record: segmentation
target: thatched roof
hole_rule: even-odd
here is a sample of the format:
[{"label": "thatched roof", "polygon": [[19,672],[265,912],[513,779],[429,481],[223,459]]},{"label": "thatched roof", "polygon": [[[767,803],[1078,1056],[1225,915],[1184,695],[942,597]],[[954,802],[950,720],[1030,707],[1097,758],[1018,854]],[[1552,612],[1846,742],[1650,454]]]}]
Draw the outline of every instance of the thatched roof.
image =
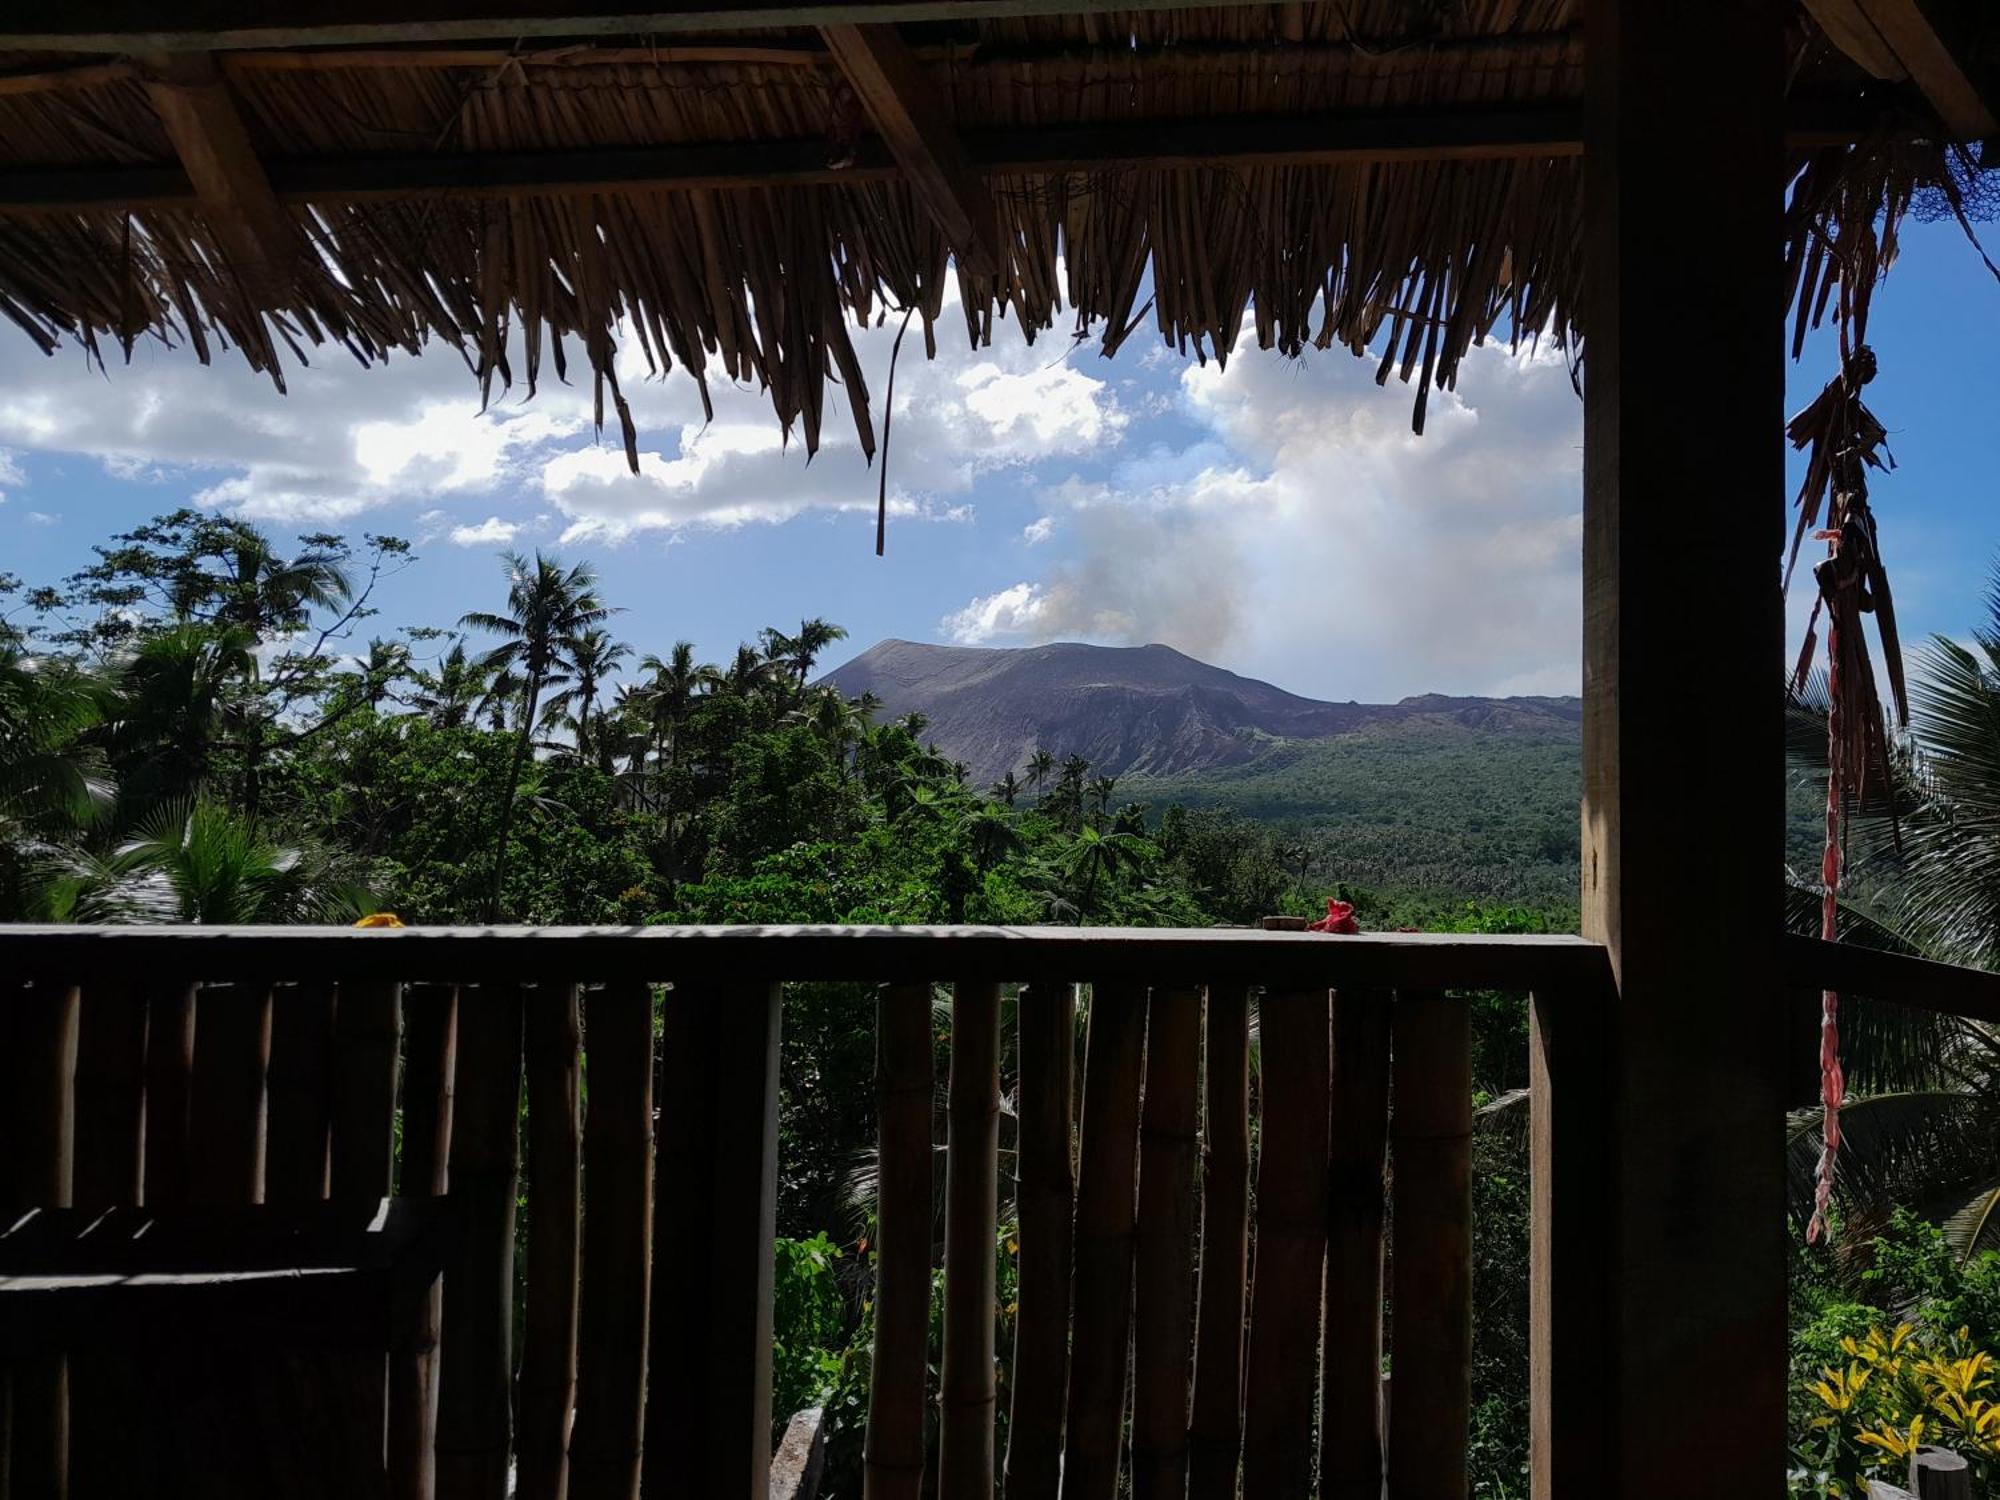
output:
[{"label": "thatched roof", "polygon": [[[1467,346],[1494,333],[1578,344],[1581,43],[1577,0],[1348,0],[925,22],[899,33],[941,105],[963,169],[984,182],[999,223],[992,275],[951,262],[934,195],[914,188],[840,64],[813,30],[761,27],[646,38],[535,33],[388,45],[247,47],[147,61],[91,36],[61,50],[0,51],[0,311],[46,349],[74,340],[115,362],[119,346],[148,335],[190,345],[205,360],[226,344],[282,382],[286,353],[335,342],[366,362],[442,340],[492,388],[584,363],[615,413],[614,338],[637,340],[652,367],[768,386],[779,419],[816,447],[827,380],[840,381],[870,452],[872,413],[849,327],[914,308],[925,338],[992,338],[997,323],[1098,337],[1108,352],[1150,327],[1179,350],[1221,357],[1249,318],[1263,347],[1348,346],[1408,381],[1449,386]],[[1873,277],[1876,248],[1863,226],[1951,177],[1948,137],[1917,87],[1874,79],[1800,12],[1793,88],[1800,180],[1789,234],[1801,312],[1816,316],[1834,285]],[[966,327],[941,326],[946,277],[959,277]],[[0,19],[0,47],[23,26]]]}]

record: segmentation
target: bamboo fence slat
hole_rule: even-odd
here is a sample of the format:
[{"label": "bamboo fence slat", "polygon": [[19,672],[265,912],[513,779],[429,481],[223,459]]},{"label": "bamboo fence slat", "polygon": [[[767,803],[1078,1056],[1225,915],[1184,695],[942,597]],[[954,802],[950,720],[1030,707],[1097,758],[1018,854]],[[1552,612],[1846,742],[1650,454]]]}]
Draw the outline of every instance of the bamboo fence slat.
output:
[{"label": "bamboo fence slat", "polygon": [[189,1200],[207,1206],[259,1203],[263,1196],[266,1135],[264,1112],[265,1074],[270,1042],[271,989],[260,982],[203,986],[196,1001],[196,1029],[189,1111],[190,1169]]},{"label": "bamboo fence slat", "polygon": [[437,1446],[437,1493],[444,1500],[505,1500],[509,1470],[515,1220],[518,1179],[518,1116],[521,1084],[523,992],[519,986],[500,985],[462,996],[458,1020],[458,1064],[449,1170],[453,1195],[461,1206],[460,1252],[444,1278]]},{"label": "bamboo fence slat", "polygon": [[580,1250],[579,1192],[582,1131],[579,1086],[581,1027],[578,989],[570,984],[538,993],[526,1013],[527,1167],[530,1187],[525,1306],[520,1380],[519,1493],[521,1500],[562,1500],[569,1483],[568,1441],[576,1384]]},{"label": "bamboo fence slat", "polygon": [[651,1259],[653,1160],[653,990],[647,983],[624,981],[590,993],[584,1013],[587,1104],[583,1130],[584,1186],[588,1208],[584,1221],[576,1423],[571,1442],[571,1493],[580,1500],[635,1500],[639,1484],[648,1333],[648,1279]]},{"label": "bamboo fence slat", "polygon": [[1440,992],[1399,992],[1394,1009],[1394,1109],[1391,1122],[1393,1214],[1391,1400],[1387,1489],[1392,1500],[1463,1500],[1468,1491],[1466,1443],[1469,1429],[1471,1344],[1470,1025],[1468,1008]]},{"label": "bamboo fence slat", "polygon": [[170,1207],[186,1202],[189,1176],[189,1093],[193,1061],[196,988],[189,982],[170,981],[149,989],[145,1095],[145,1155],[143,1179],[144,1201],[150,1207]]},{"label": "bamboo fence slat", "polygon": [[929,984],[884,986],[877,1001],[875,1082],[878,1120],[877,1209],[874,1243],[874,1340],[864,1462],[863,1500],[920,1500],[925,1470],[925,1423],[933,1210],[932,1134],[934,1091],[934,1051]]},{"label": "bamboo fence slat", "polygon": [[1075,1175],[1072,1153],[1075,1056],[1075,986],[1067,982],[1038,982],[1023,988],[1017,999],[1018,1061],[1017,1206],[1019,1218],[1018,1297],[1006,1479],[1008,1500],[1056,1500],[1060,1483],[1064,1392],[1067,1378]]},{"label": "bamboo fence slat", "polygon": [[[402,1158],[398,1190],[404,1196],[439,1196],[449,1188],[448,1164],[452,1126],[456,1039],[457,991],[450,984],[420,983],[404,987],[405,1044]],[[442,1317],[442,1285],[434,1285],[426,1298],[412,1347],[392,1352],[389,1373],[388,1453],[391,1500],[428,1500],[435,1490],[438,1343]]]},{"label": "bamboo fence slat", "polygon": [[958,983],[953,996],[948,1118],[943,1355],[941,1375],[940,1500],[991,1500],[994,1488],[996,1214],[998,1169],[1000,1000],[997,982],[975,981]]},{"label": "bamboo fence slat", "polygon": [[1189,1438],[1190,1453],[1189,1500],[1235,1500],[1241,1448],[1244,1326],[1248,1267],[1249,1108],[1248,1029],[1248,988],[1239,983],[1210,985],[1206,1003],[1202,1213],[1197,1338]]},{"label": "bamboo fence slat", "polygon": [[1325,989],[1265,992],[1260,1007],[1260,1140],[1256,1182],[1256,1247],[1246,1376],[1243,1492],[1251,1496],[1305,1495],[1309,1492],[1326,1231],[1330,1066],[1330,995]]},{"label": "bamboo fence slat", "polygon": [[265,1197],[272,1202],[298,1203],[323,1199],[328,1192],[328,1177],[335,990],[331,980],[312,980],[274,992],[268,1084],[269,1139]]},{"label": "bamboo fence slat", "polygon": [[102,1208],[139,1203],[144,1159],[144,1086],[147,1010],[143,991],[127,981],[88,986],[81,996],[74,1084],[74,1158],[72,1202],[78,1207]]},{"label": "bamboo fence slat", "polygon": [[1197,1175],[1199,1144],[1202,995],[1199,989],[1154,989],[1149,1004],[1140,1152],[1135,1275],[1139,1316],[1135,1327],[1132,1492],[1136,1500],[1182,1500],[1188,1485],[1189,1394],[1194,1310],[1194,1248],[1198,1232]]},{"label": "bamboo fence slat", "polygon": [[1322,1500],[1380,1500],[1383,1480],[1383,1432],[1381,1403],[1384,1177],[1390,1062],[1391,997],[1387,992],[1355,990],[1334,995],[1328,1223],[1320,1465]]},{"label": "bamboo fence slat", "polygon": [[393,1181],[394,1124],[401,1029],[400,985],[382,981],[342,981],[336,999],[330,1195],[336,1200],[359,1201],[387,1196]]},{"label": "bamboo fence slat", "polygon": [[1067,1400],[1063,1500],[1113,1500],[1118,1488],[1132,1319],[1135,1183],[1146,1020],[1146,991],[1142,985],[1093,983],[1089,1010],[1080,1141],[1073,1280],[1073,1336]]}]

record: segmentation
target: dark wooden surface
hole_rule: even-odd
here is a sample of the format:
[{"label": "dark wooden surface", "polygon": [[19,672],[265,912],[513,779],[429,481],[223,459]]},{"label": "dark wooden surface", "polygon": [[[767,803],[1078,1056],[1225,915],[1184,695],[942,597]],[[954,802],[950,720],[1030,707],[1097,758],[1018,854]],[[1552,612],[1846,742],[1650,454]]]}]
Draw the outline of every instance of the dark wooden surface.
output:
[{"label": "dark wooden surface", "polygon": [[1204,1127],[1196,1360],[1191,1400],[1189,1500],[1235,1500],[1241,1447],[1243,1355],[1248,1265],[1249,1105],[1248,989],[1241,985],[1217,985],[1208,989],[1205,1020]]},{"label": "dark wooden surface", "polygon": [[1018,1059],[1016,1199],[1020,1230],[1018,1300],[1011,1384],[1012,1406],[1006,1462],[1006,1490],[1011,1500],[1057,1500],[1060,1477],[1063,1411],[1067,1379],[1075,1176],[1073,1131],[1076,1041],[1076,989],[1073,983],[1049,980],[1024,987],[1017,998]]},{"label": "dark wooden surface", "polygon": [[275,991],[271,1022],[271,1053],[267,1072],[269,1136],[266,1197],[271,1202],[312,1202],[327,1195],[333,1049],[334,983],[323,976]]},{"label": "dark wooden surface", "polygon": [[1347,990],[1333,997],[1327,1252],[1322,1368],[1320,1467],[1322,1500],[1381,1500],[1383,1478],[1384,1432],[1382,1402],[1383,1241],[1392,997],[1384,991]]},{"label": "dark wooden surface", "polygon": [[569,1441],[578,1359],[582,1116],[580,1103],[581,1009],[575,985],[558,985],[537,991],[525,1014],[525,1074],[528,1106],[526,1159],[531,1194],[517,1432],[519,1500],[562,1500],[569,1483]]},{"label": "dark wooden surface", "polygon": [[884,986],[877,1001],[875,1081],[878,1129],[877,1232],[873,1248],[875,1333],[864,1459],[864,1496],[869,1500],[916,1500],[923,1487],[933,1211],[932,1123],[934,1080],[934,1045],[929,984]]},{"label": "dark wooden surface", "polygon": [[1132,1492],[1136,1500],[1183,1500],[1188,1487],[1188,1427],[1194,1308],[1194,1251],[1199,1232],[1198,1175],[1203,994],[1198,989],[1154,988],[1149,999],[1145,1083],[1141,1123],[1135,1271],[1138,1314],[1134,1332],[1134,1406],[1132,1436]]},{"label": "dark wooden surface", "polygon": [[1780,942],[1783,979],[1788,989],[1818,991],[1829,989],[1878,1001],[2000,1024],[2000,973],[1956,965],[1789,933]]},{"label": "dark wooden surface", "polygon": [[[250,981],[204,987],[197,996],[194,1056],[189,1102],[189,1202],[212,1206],[258,1202],[262,1200],[266,1142],[265,1073],[270,1041],[271,989],[268,983]],[[388,1186],[386,1170],[367,1196],[378,1199]]]},{"label": "dark wooden surface", "polygon": [[940,1378],[940,1439],[939,1492],[943,1500],[991,1500],[995,1482],[995,1311],[999,1110],[1000,997],[997,983],[961,982],[954,991],[948,1118],[943,1345]]}]

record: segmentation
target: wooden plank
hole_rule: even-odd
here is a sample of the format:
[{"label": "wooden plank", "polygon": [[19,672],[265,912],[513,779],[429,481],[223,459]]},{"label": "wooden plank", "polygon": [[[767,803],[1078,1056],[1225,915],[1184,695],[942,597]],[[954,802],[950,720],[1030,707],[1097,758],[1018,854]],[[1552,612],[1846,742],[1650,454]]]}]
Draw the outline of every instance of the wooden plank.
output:
[{"label": "wooden plank", "polygon": [[984,277],[998,274],[1007,258],[995,204],[967,155],[935,83],[892,24],[823,26],[820,35],[915,195],[931,215],[961,268]]},{"label": "wooden plank", "polygon": [[330,1177],[332,1198],[345,1202],[379,1199],[391,1190],[394,1172],[394,1130],[401,1029],[400,985],[371,978],[348,978],[348,970],[332,966],[304,971],[341,974],[336,1003]]},{"label": "wooden plank", "polygon": [[1317,1362],[1321,1341],[1321,1291],[1326,1242],[1329,1125],[1330,997],[1326,990],[1266,991],[1260,1004],[1260,1138],[1256,1185],[1256,1249],[1247,1362],[1243,1483],[1246,1496],[1309,1494]]},{"label": "wooden plank", "polygon": [[270,1045],[271,986],[261,982],[204,985],[196,999],[196,1028],[189,1110],[189,1202],[209,1206],[263,1202],[266,1145],[265,1074]]},{"label": "wooden plank", "polygon": [[1236,1500],[1242,1436],[1243,1353],[1248,1272],[1249,1094],[1247,986],[1210,985],[1206,1002],[1201,1251],[1194,1380],[1190,1424],[1189,1500]]},{"label": "wooden plank", "polygon": [[269,1143],[266,1200],[289,1203],[317,1201],[327,1196],[331,1108],[335,987],[328,977],[279,988],[274,994],[268,1086]]},{"label": "wooden plank", "polygon": [[145,1093],[146,1118],[145,1129],[144,1200],[150,1207],[173,1207],[187,1201],[189,1166],[188,1158],[189,1092],[193,1063],[195,1015],[195,986],[188,982],[169,980],[147,984],[148,1024]]},{"label": "wooden plank", "polygon": [[94,987],[81,996],[74,1082],[74,1133],[73,1203],[81,1207],[109,1207],[140,1202],[144,1157],[144,1105],[147,1008],[143,991],[130,983]]},{"label": "wooden plank", "polygon": [[1072,1156],[1076,1035],[1074,984],[1064,981],[1038,981],[1023,988],[1016,1000],[1018,1038],[1017,1149],[1017,1210],[1019,1218],[1018,1295],[1005,1487],[1010,1500],[1056,1500],[1059,1491],[1068,1359],[1075,1175]]},{"label": "wooden plank", "polygon": [[863,1500],[918,1500],[923,1486],[933,1210],[932,1132],[934,1064],[930,985],[884,986],[877,1000],[875,1084],[878,1122],[877,1207],[874,1244],[874,1340],[864,1453]]},{"label": "wooden plank", "polygon": [[[526,1286],[520,1381],[519,1493],[523,1500],[560,1500],[568,1493],[570,1425],[576,1391],[580,1254],[580,1198],[582,1129],[579,1086],[581,1016],[577,986],[565,985],[538,991],[526,1008],[526,1057],[529,1205]],[[607,1018],[607,1036],[617,1029],[615,1015]]]},{"label": "wooden plank", "polygon": [[[591,992],[585,1005],[587,1110],[583,1136],[585,1212],[576,1421],[571,1440],[570,1493],[579,1500],[636,1500],[640,1477],[653,1219],[653,989],[648,983],[624,982]],[[554,1205],[558,1214],[571,1208],[558,1191]]]},{"label": "wooden plank", "polygon": [[1194,1247],[1199,1232],[1197,1187],[1203,994],[1194,988],[1158,989],[1151,993],[1148,1014],[1135,1250],[1138,1317],[1134,1339],[1134,1407],[1132,1437],[1132,1492],[1136,1500],[1182,1500],[1187,1491],[1189,1472],[1188,1435],[1194,1313]]},{"label": "wooden plank", "polygon": [[2000,974],[1906,955],[1787,933],[1780,941],[1784,983],[1790,990],[1826,990],[2000,1025]]},{"label": "wooden plank", "polygon": [[[454,985],[414,984],[404,988],[405,1042],[402,1149],[398,1189],[403,1198],[435,1197],[448,1191],[455,1066],[457,995]],[[438,1349],[442,1323],[442,1286],[433,1286],[425,1295],[402,1347],[391,1352],[389,1374],[387,1443],[391,1500],[428,1500],[435,1491]]]},{"label": "wooden plank", "polygon": [[997,982],[959,982],[953,995],[948,1117],[943,1344],[940,1380],[940,1444],[939,1493],[943,1500],[990,1500],[994,1492],[996,1263],[999,1106],[1000,991]]},{"label": "wooden plank", "polygon": [[199,200],[206,225],[246,287],[266,306],[287,302],[305,243],[288,211],[279,202],[251,144],[244,122],[212,57],[196,51],[152,59],[148,67],[147,95]]},{"label": "wooden plank", "polygon": [[1863,18],[1893,55],[1956,139],[1970,143],[1981,142],[2000,133],[1994,94],[1981,87],[1977,69],[1953,42],[1971,39],[1973,12],[1968,6],[1957,19],[1963,36],[1949,36],[1946,8],[1939,0],[1854,0]]},{"label": "wooden plank", "polygon": [[[1607,1383],[1613,1452],[1584,1495],[1647,1493],[1667,1474],[1698,1474],[1707,1494],[1765,1492],[1785,1462],[1786,1342],[1780,938],[1784,813],[1782,714],[1768,666],[1787,649],[1779,579],[1785,511],[1782,306],[1783,8],[1724,0],[1589,0],[1582,320],[1591,331],[1585,386],[1583,931],[1606,945],[1619,988],[1606,1055],[1611,1172],[1600,1190],[1615,1366]],[[1657,357],[1660,286],[1726,334],[1695,385],[1673,377]],[[1687,255],[1685,211],[1701,204],[1703,253]],[[1684,689],[1690,662],[1701,662],[1698,714]],[[1699,892],[1701,931],[1691,934],[1683,904]],[[1686,608],[1688,579],[1700,578],[1701,608]]]},{"label": "wooden plank", "polygon": [[1394,1112],[1391,1120],[1393,1245],[1391,1372],[1394,1392],[1389,1421],[1388,1494],[1391,1500],[1464,1500],[1469,1493],[1467,1459],[1471,1385],[1472,1294],[1470,1141],[1471,1127],[1470,1015],[1465,1003],[1442,993],[1403,991],[1394,1002],[1393,1039]]},{"label": "wooden plank", "polygon": [[453,1196],[460,1208],[460,1247],[444,1278],[436,1472],[441,1500],[505,1500],[509,1478],[515,1221],[518,1180],[518,1120],[522,1072],[523,988],[509,984],[461,994],[454,1113],[449,1170]]},{"label": "wooden plank", "polygon": [[1331,1111],[1320,1448],[1321,1500],[1381,1500],[1383,1480],[1384,1435],[1382,1387],[1383,1240],[1390,1062],[1391,998],[1387,992],[1350,990],[1336,994],[1333,1003],[1333,1050],[1330,1080]]},{"label": "wooden plank", "polygon": [[1830,41],[1872,77],[1892,82],[1907,79],[1907,71],[1865,12],[1860,0],[1803,0],[1804,7]]},{"label": "wooden plank", "polygon": [[825,1411],[822,1406],[793,1413],[772,1460],[769,1485],[769,1500],[816,1500],[825,1462]]},{"label": "wooden plank", "polygon": [[208,969],[227,972],[336,973],[346,979],[486,980],[567,982],[580,972],[611,980],[682,976],[692,983],[741,979],[889,982],[1083,972],[1118,980],[1184,981],[1189,972],[1295,987],[1530,988],[1540,982],[1587,980],[1599,971],[1596,944],[1574,937],[1394,933],[1358,935],[1331,942],[1321,934],[1227,929],[912,927],[881,926],[405,929],[0,927],[0,942],[19,955],[18,963],[89,979]]},{"label": "wooden plank", "polygon": [[1127,983],[1098,980],[1091,985],[1080,1140],[1073,1280],[1073,1332],[1066,1412],[1062,1500],[1113,1500],[1118,1488],[1132,1322],[1136,1170],[1146,1023],[1146,990]]},{"label": "wooden plank", "polygon": [[1531,1470],[1534,1500],[1595,1494],[1608,1457],[1611,1365],[1602,1193],[1613,1172],[1606,1109],[1607,1042],[1615,993],[1607,972],[1601,985],[1584,989],[1535,992],[1530,1010],[1531,1200],[1530,1302]]}]

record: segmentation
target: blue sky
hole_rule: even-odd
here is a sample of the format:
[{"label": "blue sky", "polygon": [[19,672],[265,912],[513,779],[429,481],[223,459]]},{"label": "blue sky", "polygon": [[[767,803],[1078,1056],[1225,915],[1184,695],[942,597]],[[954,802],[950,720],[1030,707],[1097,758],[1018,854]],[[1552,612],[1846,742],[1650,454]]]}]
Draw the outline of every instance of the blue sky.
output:
[{"label": "blue sky", "polygon": [[[1560,358],[1475,350],[1453,395],[1434,399],[1426,437],[1409,433],[1410,388],[1373,386],[1373,365],[1336,351],[1292,362],[1244,346],[1223,368],[1182,359],[1141,334],[1114,361],[1058,335],[1026,345],[1011,324],[975,352],[948,308],[934,364],[909,340],[898,379],[888,557],[872,556],[875,473],[863,464],[836,389],[819,458],[781,447],[768,404],[754,389],[721,388],[708,426],[688,376],[626,381],[641,428],[642,476],[628,475],[616,435],[590,432],[587,387],[516,392],[482,416],[466,369],[448,349],[370,372],[325,349],[282,397],[227,355],[205,370],[182,352],[149,347],[102,375],[71,348],[45,360],[22,338],[0,332],[0,566],[40,583],[86,563],[93,541],[186,502],[246,515],[284,536],[302,529],[391,532],[415,541],[421,561],[383,586],[375,629],[451,624],[462,611],[498,603],[502,547],[544,548],[597,565],[624,637],[644,653],[685,637],[718,659],[760,628],[818,614],[847,626],[855,649],[887,636],[991,645],[1065,639],[1166,643],[1314,697],[1373,700],[1420,692],[1567,692],[1578,684],[1581,411]],[[1878,293],[1871,334],[1883,366],[1869,400],[1890,431],[1899,468],[1873,489],[1906,635],[1965,634],[1978,620],[2000,533],[1994,506],[2000,288],[1953,225],[1909,226],[1902,259]],[[1654,354],[1700,372],[1704,334],[1663,319]],[[1825,336],[1791,372],[1795,406],[1815,392],[1833,367]],[[879,402],[893,327],[862,334],[859,350]]]}]

